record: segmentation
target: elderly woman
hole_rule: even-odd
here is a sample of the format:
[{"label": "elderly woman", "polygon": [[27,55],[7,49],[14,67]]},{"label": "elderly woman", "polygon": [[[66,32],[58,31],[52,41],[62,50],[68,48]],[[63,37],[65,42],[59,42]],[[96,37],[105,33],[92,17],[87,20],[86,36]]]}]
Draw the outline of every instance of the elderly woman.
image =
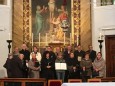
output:
[{"label": "elderly woman", "polygon": [[105,65],[106,67],[104,59],[103,60],[101,52],[98,52],[97,55],[96,59],[94,60],[93,67],[94,71],[93,72],[93,77],[99,76],[100,77],[105,77]]},{"label": "elderly woman", "polygon": [[39,75],[40,67],[39,62],[36,58],[36,54],[33,53],[32,55],[32,59],[30,60],[28,64],[29,70],[29,77],[32,78],[39,78],[41,76]]},{"label": "elderly woman", "polygon": [[85,54],[85,58],[82,59],[80,63],[80,65],[82,72],[81,70],[82,76],[82,78],[85,83],[87,80],[87,79],[91,78],[92,72],[91,68],[92,66],[92,62],[90,58],[89,57],[89,53],[87,51]]}]

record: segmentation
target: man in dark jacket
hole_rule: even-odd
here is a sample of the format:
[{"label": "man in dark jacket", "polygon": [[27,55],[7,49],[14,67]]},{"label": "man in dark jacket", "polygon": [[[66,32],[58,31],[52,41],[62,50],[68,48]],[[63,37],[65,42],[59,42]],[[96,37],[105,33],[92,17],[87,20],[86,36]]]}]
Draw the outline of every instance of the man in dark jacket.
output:
[{"label": "man in dark jacket", "polygon": [[[72,51],[72,47],[69,45],[68,45],[66,50],[64,51],[63,56],[64,54],[64,59],[67,61],[70,56],[70,54]],[[67,82],[69,73],[66,69],[65,74],[65,82]]]},{"label": "man in dark jacket", "polygon": [[80,63],[80,61],[84,58],[85,54],[85,51],[83,51],[81,46],[79,45],[78,44],[77,50],[74,51],[74,57],[76,58],[79,63]]},{"label": "man in dark jacket", "polygon": [[24,78],[28,78],[28,67],[26,66],[26,62],[27,64],[30,59],[30,52],[27,48],[26,44],[23,44],[22,46],[22,50],[18,52],[24,55],[23,61],[24,71]]},{"label": "man in dark jacket", "polygon": [[94,51],[92,46],[90,44],[89,46],[89,50],[86,52],[89,52],[89,57],[92,61],[93,63],[96,57],[96,51]]},{"label": "man in dark jacket", "polygon": [[19,54],[19,57],[13,57],[12,60],[11,65],[13,69],[12,70],[12,78],[24,78],[23,73],[24,68],[23,67],[23,61],[22,61],[24,57],[24,55],[23,54]]},{"label": "man in dark jacket", "polygon": [[66,50],[64,52],[64,59],[67,60],[70,56],[71,51],[72,53],[72,49],[70,45],[68,45]]}]

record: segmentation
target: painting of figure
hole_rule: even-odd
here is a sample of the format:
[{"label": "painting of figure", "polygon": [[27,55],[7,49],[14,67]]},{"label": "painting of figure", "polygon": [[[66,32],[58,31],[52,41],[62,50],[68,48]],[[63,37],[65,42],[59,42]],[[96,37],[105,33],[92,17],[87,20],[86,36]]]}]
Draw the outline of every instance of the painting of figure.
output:
[{"label": "painting of figure", "polygon": [[69,35],[71,32],[71,0],[59,0],[61,1],[57,0],[31,0],[32,20],[32,31],[34,34],[34,40],[36,43],[39,39],[38,34],[39,36],[39,32],[41,36],[40,40],[43,42],[45,42],[46,38],[45,34],[47,33],[47,35],[48,39],[47,37],[48,42],[63,42],[64,34],[64,29],[68,29],[66,31],[66,40],[69,40],[69,36],[71,35]]}]

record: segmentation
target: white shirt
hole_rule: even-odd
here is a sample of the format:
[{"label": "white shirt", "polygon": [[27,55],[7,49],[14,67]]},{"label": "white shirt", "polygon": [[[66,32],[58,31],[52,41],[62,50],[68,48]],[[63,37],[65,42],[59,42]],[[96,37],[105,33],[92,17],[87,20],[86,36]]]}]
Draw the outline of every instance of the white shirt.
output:
[{"label": "white shirt", "polygon": [[[42,53],[38,52],[37,51],[36,58],[40,63],[41,61],[41,57],[42,59],[41,55],[41,54]],[[31,52],[30,57],[31,60],[32,58],[32,54],[35,52]]]}]

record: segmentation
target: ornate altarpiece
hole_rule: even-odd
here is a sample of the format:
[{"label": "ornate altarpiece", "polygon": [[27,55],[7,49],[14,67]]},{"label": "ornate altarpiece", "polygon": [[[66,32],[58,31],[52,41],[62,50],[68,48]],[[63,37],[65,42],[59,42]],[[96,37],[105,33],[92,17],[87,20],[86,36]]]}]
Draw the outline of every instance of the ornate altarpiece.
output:
[{"label": "ornate altarpiece", "polygon": [[[71,38],[72,44],[78,43],[77,44],[77,45],[80,44],[80,0],[71,0],[71,26],[72,40]],[[32,13],[31,6],[31,1],[33,0],[23,0],[23,42],[31,45],[32,43],[32,27],[31,24],[32,26],[31,21],[31,17]],[[34,42],[35,45],[38,45],[38,42]],[[41,43],[41,46],[38,47],[43,47]],[[68,44],[67,42],[66,44]]]}]

